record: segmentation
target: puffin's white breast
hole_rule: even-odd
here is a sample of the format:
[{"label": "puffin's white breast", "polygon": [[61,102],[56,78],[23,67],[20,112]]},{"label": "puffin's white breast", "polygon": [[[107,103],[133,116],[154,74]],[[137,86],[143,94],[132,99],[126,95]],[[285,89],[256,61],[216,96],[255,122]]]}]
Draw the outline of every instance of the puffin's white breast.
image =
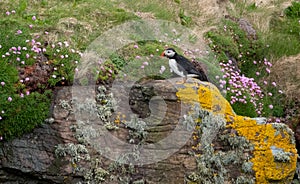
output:
[{"label": "puffin's white breast", "polygon": [[184,73],[182,72],[184,71],[180,71],[178,67],[178,65],[175,59],[169,59],[169,66],[171,70],[171,72],[173,72],[182,77],[185,77]]}]

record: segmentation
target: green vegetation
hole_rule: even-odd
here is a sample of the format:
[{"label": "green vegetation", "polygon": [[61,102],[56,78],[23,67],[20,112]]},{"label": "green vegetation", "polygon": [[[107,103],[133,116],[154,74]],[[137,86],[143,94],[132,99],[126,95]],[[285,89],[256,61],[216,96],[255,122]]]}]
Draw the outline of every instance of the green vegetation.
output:
[{"label": "green vegetation", "polygon": [[[222,78],[223,85],[222,86],[227,93],[227,99],[231,102],[234,109],[238,114],[253,117],[259,115],[281,117],[284,113],[285,97],[280,89],[277,88],[275,81],[269,81],[268,78],[273,62],[282,57],[298,54],[300,50],[299,39],[300,41],[299,2],[293,2],[292,5],[285,9],[285,17],[273,16],[270,23],[270,31],[266,34],[260,33],[257,29],[255,35],[246,32],[241,28],[240,23],[242,19],[230,17],[222,22],[218,29],[207,32],[206,37],[210,42],[210,46],[217,55],[217,57],[223,67],[225,74]],[[259,11],[255,4],[249,5],[238,1],[239,10],[243,11],[237,14],[239,17],[255,11]],[[248,82],[247,85],[238,85],[242,81],[243,84],[250,79],[256,82],[252,91]],[[234,64],[235,68],[230,67],[228,60]],[[231,71],[236,69],[239,68],[238,73]]]},{"label": "green vegetation", "polygon": [[294,55],[299,53],[300,47],[299,40],[300,42],[300,2],[296,1],[291,4],[292,5],[285,9],[284,14],[285,12],[285,16],[284,18],[278,17],[273,17],[273,18],[270,23],[270,34],[267,35],[266,40],[266,41],[269,45],[268,54],[270,57],[274,57],[274,59],[277,59],[283,56],[289,56]]},{"label": "green vegetation", "polygon": [[[72,85],[81,56],[90,43],[106,30],[130,20],[137,20],[142,18],[161,19],[180,23],[191,28],[196,25],[193,13],[183,8],[183,4],[180,0],[162,2],[157,0],[151,1],[136,2],[127,0],[108,1],[104,0],[81,0],[45,1],[21,0],[19,1],[4,1],[0,3],[1,12],[0,17],[0,79],[1,85],[0,98],[0,135],[1,139],[7,140],[29,131],[44,121],[48,115],[51,97],[51,90],[57,86]],[[295,1],[284,11],[285,17],[273,17],[270,24],[270,32],[265,35],[257,31],[255,38],[248,35],[240,27],[236,21],[224,19],[218,28],[207,32],[206,37],[210,42],[210,46],[224,69],[224,74],[228,73],[227,77],[220,76],[212,81],[220,80],[224,90],[227,90],[227,97],[238,114],[253,117],[258,115],[279,117],[283,115],[284,97],[276,87],[276,83],[267,80],[272,60],[270,60],[299,53],[300,47],[299,2]],[[91,72],[95,74],[97,83],[110,83],[118,77],[122,76],[133,79],[146,76],[156,79],[163,79],[171,77],[166,60],[158,57],[166,43],[155,41],[143,41],[128,45],[110,56]],[[230,1],[236,4],[238,11],[232,12],[233,16],[240,17],[250,12],[261,11],[255,4],[247,4],[240,1]],[[234,74],[227,71],[228,57],[237,60],[236,66],[241,70]],[[211,66],[212,52],[208,58],[196,58]],[[90,75],[78,81],[82,84],[89,84]],[[184,54],[175,42],[170,44],[183,54]],[[233,76],[240,79],[236,81],[229,81]],[[248,84],[242,88],[233,84],[239,85]],[[195,38],[190,36],[191,41]],[[214,74],[219,72],[210,71]],[[38,73],[44,71],[43,75]]]}]

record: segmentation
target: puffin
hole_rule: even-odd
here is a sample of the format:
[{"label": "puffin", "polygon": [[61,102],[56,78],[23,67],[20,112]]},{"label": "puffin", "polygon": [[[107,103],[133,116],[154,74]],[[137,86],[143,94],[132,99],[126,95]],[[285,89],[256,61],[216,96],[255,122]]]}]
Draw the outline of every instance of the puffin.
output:
[{"label": "puffin", "polygon": [[180,55],[172,48],[168,48],[163,51],[161,55],[163,57],[165,57],[169,59],[169,64],[170,70],[171,72],[176,74],[179,76],[184,77],[184,83],[188,77],[191,77],[196,78],[202,81],[207,81],[208,83],[208,79],[203,69],[198,67],[198,69],[186,58],[184,56]]}]

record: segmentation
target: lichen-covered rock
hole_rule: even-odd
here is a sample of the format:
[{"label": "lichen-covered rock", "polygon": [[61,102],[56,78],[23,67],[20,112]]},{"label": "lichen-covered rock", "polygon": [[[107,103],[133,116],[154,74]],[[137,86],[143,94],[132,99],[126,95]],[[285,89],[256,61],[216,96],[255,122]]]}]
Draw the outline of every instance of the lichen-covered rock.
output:
[{"label": "lichen-covered rock", "polygon": [[[197,183],[289,183],[295,171],[297,154],[292,131],[283,124],[266,124],[264,119],[253,119],[236,115],[229,104],[214,85],[194,79],[188,79],[183,85],[181,77],[167,80],[147,80],[130,87],[128,101],[122,99],[127,97],[122,88],[118,91],[120,95],[117,105],[122,106],[122,103],[129,103],[129,108],[114,109],[114,96],[109,89],[102,86],[98,87],[92,92],[85,87],[74,88],[73,95],[77,93],[82,96],[92,95],[95,99],[95,104],[85,98],[81,101],[72,97],[72,87],[66,87],[59,89],[53,104],[52,118],[48,119],[46,124],[34,130],[34,132],[17,139],[2,144],[0,151],[0,183],[7,183],[137,183],[164,183],[168,184]],[[159,159],[148,164],[144,164],[142,148],[155,143],[162,146],[152,147],[156,150],[171,153],[164,159]],[[121,151],[126,147],[119,147],[99,133],[99,129],[105,129],[112,135],[127,145],[132,145],[136,148],[126,154]],[[109,160],[103,151],[115,148],[121,149],[118,159],[114,160]],[[159,143],[171,135],[175,135],[169,145],[165,147]],[[184,144],[174,150],[175,143],[181,142],[183,137],[188,137]],[[102,141],[108,141],[105,147],[96,147]],[[123,116],[122,112],[130,110],[132,116]],[[95,118],[101,119],[96,126],[92,127]],[[149,157],[161,156],[153,154],[149,148]],[[90,113],[96,113],[96,117],[90,118]],[[180,124],[184,125],[182,129],[176,130]],[[90,135],[96,144],[91,143]],[[75,107],[76,99],[79,104]],[[159,115],[153,118],[153,114]],[[176,134],[172,134],[175,130]]]},{"label": "lichen-covered rock", "polygon": [[227,123],[226,128],[238,133],[229,134],[233,137],[237,135],[246,138],[253,146],[253,150],[251,150],[251,156],[248,163],[252,166],[248,170],[254,173],[256,183],[268,183],[272,182],[287,183],[292,181],[296,169],[297,157],[297,151],[295,145],[294,133],[284,124],[274,123],[266,124],[266,120],[259,118],[250,118],[236,115],[231,108],[229,104],[221,95],[217,89],[212,86],[193,82],[195,83],[189,83],[184,85],[185,87],[179,90],[177,94],[183,101],[199,101],[202,108],[211,111],[216,114],[224,114]]}]

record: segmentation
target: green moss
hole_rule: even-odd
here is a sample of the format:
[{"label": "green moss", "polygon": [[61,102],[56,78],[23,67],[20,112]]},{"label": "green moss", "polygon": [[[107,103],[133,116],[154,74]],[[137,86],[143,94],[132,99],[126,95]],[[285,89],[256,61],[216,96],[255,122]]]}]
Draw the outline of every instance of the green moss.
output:
[{"label": "green moss", "polygon": [[7,100],[9,95],[5,94],[1,94],[1,101],[0,99],[2,109],[5,113],[1,114],[2,118],[0,125],[0,135],[4,137],[5,140],[20,136],[33,130],[32,129],[41,124],[42,124],[49,114],[50,104],[50,98],[48,97],[49,93],[41,94],[34,92],[29,95],[26,95],[22,98],[18,95],[15,94],[11,95],[12,101],[10,102]]}]

